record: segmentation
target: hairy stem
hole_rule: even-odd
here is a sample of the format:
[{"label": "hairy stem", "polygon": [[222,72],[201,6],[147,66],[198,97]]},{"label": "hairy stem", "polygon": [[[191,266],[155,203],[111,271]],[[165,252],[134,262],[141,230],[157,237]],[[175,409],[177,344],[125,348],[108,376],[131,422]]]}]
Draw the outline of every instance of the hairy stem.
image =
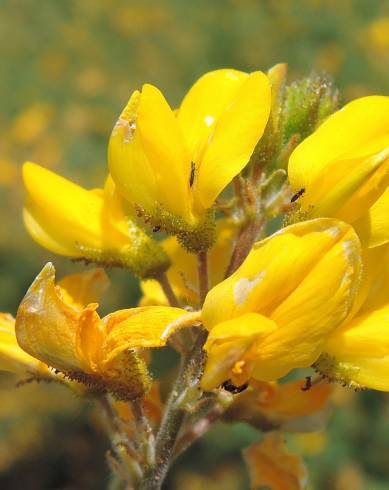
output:
[{"label": "hairy stem", "polygon": [[199,285],[200,305],[203,305],[204,301],[209,289],[208,265],[208,260],[207,251],[203,251],[198,254],[198,271]]},{"label": "hairy stem", "polygon": [[225,278],[229,277],[242,263],[247,256],[251,249],[253,243],[255,239],[255,223],[252,221],[245,225],[241,230],[239,234],[228,266],[225,274]]},{"label": "hairy stem", "polygon": [[156,440],[156,461],[154,467],[147,472],[138,489],[139,490],[158,490],[160,489],[168,471],[176,442],[186,413],[185,406],[199,396],[198,383],[201,377],[205,360],[205,354],[202,348],[205,342],[208,333],[202,329],[198,333],[196,340],[191,350],[186,357],[183,358],[179,373],[170,395]]},{"label": "hairy stem", "polygon": [[122,425],[122,422],[112,404],[109,396],[103,396],[99,398],[100,404],[106,416],[107,421],[109,424],[112,446],[116,457],[112,456],[110,461],[112,468],[117,468],[118,476],[130,485],[142,476],[142,471],[139,463],[137,459],[138,455],[136,449],[130,440]]},{"label": "hairy stem", "polygon": [[158,281],[163,290],[164,293],[168,301],[171,306],[177,307],[179,306],[179,302],[166,275],[165,273],[161,273],[157,278]]},{"label": "hairy stem", "polygon": [[233,183],[233,187],[236,199],[236,207],[241,211],[243,211],[244,207],[245,199],[244,193],[243,191],[242,178],[240,175],[236,175],[238,176],[235,176],[232,182]]},{"label": "hairy stem", "polygon": [[245,204],[244,213],[246,217],[236,241],[236,243],[228,266],[225,274],[225,278],[229,277],[243,262],[251,250],[254,243],[257,239],[264,225],[264,218],[262,214],[262,208],[261,199],[255,191],[250,181],[245,180]]},{"label": "hairy stem", "polygon": [[138,435],[138,442],[140,451],[143,456],[143,464],[145,467],[152,466],[155,462],[155,440],[153,431],[151,426],[144,412],[143,401],[142,399],[139,399],[132,401],[131,406],[135,421]]},{"label": "hairy stem", "polygon": [[225,409],[218,403],[213,406],[213,407],[208,413],[189,428],[177,441],[174,452],[174,459],[175,459],[188,449],[193,443],[204,435],[209,429],[214,422],[218,420],[223,413]]}]

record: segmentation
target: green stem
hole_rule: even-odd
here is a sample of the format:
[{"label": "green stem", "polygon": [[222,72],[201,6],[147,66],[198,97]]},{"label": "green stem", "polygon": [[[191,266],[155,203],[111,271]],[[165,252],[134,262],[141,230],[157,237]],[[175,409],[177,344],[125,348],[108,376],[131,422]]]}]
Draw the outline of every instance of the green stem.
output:
[{"label": "green stem", "polygon": [[207,331],[202,329],[198,333],[197,338],[192,348],[187,357],[183,359],[179,373],[166,406],[165,413],[156,440],[156,464],[146,474],[144,478],[138,487],[138,490],[159,490],[162,485],[168,471],[176,442],[186,413],[185,406],[199,396],[198,383],[201,377],[205,360],[205,354],[203,350],[203,346],[207,337]]},{"label": "green stem", "polygon": [[138,439],[139,449],[142,454],[143,466],[146,468],[151,466],[155,464],[155,440],[153,431],[149,421],[145,415],[144,410],[143,403],[143,399],[132,400],[131,406],[134,417],[136,423],[136,427],[138,435]]},{"label": "green stem", "polygon": [[[104,411],[110,428],[110,433],[113,449],[116,455],[116,460],[112,455],[111,464],[112,466],[117,468],[119,476],[130,485],[134,481],[140,478],[143,473],[137,460],[137,452],[131,441],[129,439],[127,434],[123,428],[122,423],[108,396],[103,396],[99,398],[100,404]],[[120,448],[122,449],[123,453],[121,452]]]}]

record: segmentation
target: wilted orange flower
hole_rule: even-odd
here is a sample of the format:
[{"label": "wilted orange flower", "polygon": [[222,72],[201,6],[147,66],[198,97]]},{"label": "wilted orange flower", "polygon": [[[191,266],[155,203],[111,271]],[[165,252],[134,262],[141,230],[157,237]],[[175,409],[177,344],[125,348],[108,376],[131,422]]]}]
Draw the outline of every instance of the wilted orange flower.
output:
[{"label": "wilted orange flower", "polygon": [[187,324],[192,325],[198,315],[181,309],[162,306],[137,308],[121,310],[101,318],[96,311],[98,303],[83,304],[84,299],[91,300],[90,292],[68,287],[65,293],[61,287],[55,285],[55,270],[52,264],[48,263],[36,278],[19,306],[16,321],[16,333],[19,344],[25,351],[63,373],[71,379],[83,382],[95,389],[110,391],[122,399],[131,399],[140,395],[149,389],[150,381],[146,366],[138,352],[139,348],[161,347],[166,345],[169,336],[177,329]]},{"label": "wilted orange flower", "polygon": [[282,433],[278,432],[273,432],[268,434],[258,443],[256,443],[244,451],[244,456],[250,475],[251,488],[255,489],[259,487],[269,487],[273,490],[303,490],[307,488],[308,478],[307,470],[303,461],[299,456],[289,453],[286,448]]}]

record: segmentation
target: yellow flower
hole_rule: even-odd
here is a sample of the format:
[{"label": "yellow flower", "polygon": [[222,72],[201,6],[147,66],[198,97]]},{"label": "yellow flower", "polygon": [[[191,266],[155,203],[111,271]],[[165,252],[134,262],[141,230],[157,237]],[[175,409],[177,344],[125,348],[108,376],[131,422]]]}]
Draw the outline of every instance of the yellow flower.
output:
[{"label": "yellow flower", "polygon": [[72,291],[63,292],[62,288],[55,285],[55,271],[53,265],[48,263],[36,278],[19,306],[16,321],[16,332],[18,343],[25,351],[63,373],[70,379],[82,382],[96,390],[109,391],[121,399],[131,399],[141,395],[149,389],[150,381],[145,363],[138,352],[139,348],[161,347],[167,344],[168,337],[178,328],[192,324],[197,314],[176,308],[164,307],[149,307],[121,310],[101,318],[96,311],[98,304],[94,302],[80,308],[80,298],[68,299]]},{"label": "yellow flower", "polygon": [[385,192],[389,183],[389,97],[381,96],[370,96],[358,99],[348,104],[341,110],[332,115],[309,137],[300,144],[291,155],[288,168],[289,178],[294,191],[303,193],[298,200],[302,211],[312,217],[329,216],[354,224],[363,242],[372,247],[383,244],[389,240],[389,192]]},{"label": "yellow flower", "polygon": [[39,244],[53,252],[62,255],[94,261],[106,265],[116,265],[127,267],[142,278],[156,275],[167,268],[169,264],[167,257],[160,246],[148,236],[127,217],[122,199],[116,192],[113,182],[108,178],[104,189],[87,190],[44,168],[32,163],[26,163],[23,168],[24,181],[28,195],[24,211],[24,220],[28,231]]},{"label": "yellow flower", "polygon": [[347,317],[354,303],[360,282],[361,256],[359,240],[351,226],[333,219],[321,218],[293,225],[254,245],[253,249],[236,272],[209,292],[204,303],[202,315],[204,325],[210,332],[205,347],[209,355],[202,383],[205,389],[214,388],[230,378],[234,385],[242,384],[252,377],[260,380],[269,381],[279,378],[295,368],[310,366],[318,357],[329,334]]},{"label": "yellow flower", "polygon": [[7,371],[18,375],[42,377],[50,377],[51,374],[47,366],[21,349],[17,342],[15,334],[15,320],[10,314],[0,313],[0,371]]},{"label": "yellow flower", "polygon": [[[188,252],[181,246],[175,237],[170,237],[161,243],[169,258],[172,264],[166,274],[176,296],[183,304],[195,305],[199,304],[198,266],[196,257]],[[208,253],[209,273],[209,278],[210,286],[214,286],[223,280],[228,266],[235,241],[237,230],[235,224],[224,221],[219,221],[217,229],[217,238],[215,243],[210,249]],[[141,282],[141,287],[143,294],[140,304],[141,306],[152,305],[167,305],[168,303],[165,295],[158,281],[149,279]]]},{"label": "yellow flower", "polygon": [[245,73],[230,69],[223,69],[207,73],[195,83],[184,98],[178,111],[173,112],[161,92],[154,86],[147,84],[139,91],[134,92],[113,130],[109,146],[109,165],[112,176],[121,194],[142,213],[148,216],[154,224],[161,224],[169,233],[178,234],[199,228],[205,219],[217,196],[246,165],[267,123],[271,102],[271,92],[268,78],[261,72]]},{"label": "yellow flower", "polygon": [[363,288],[364,298],[358,302],[358,307],[348,319],[330,335],[323,349],[323,353],[314,365],[318,370],[332,379],[355,388],[370,388],[389,392],[389,251],[387,246],[378,248],[365,259],[364,263],[366,287]]},{"label": "yellow flower", "polygon": [[269,487],[273,490],[305,490],[307,487],[308,475],[307,470],[302,459],[297,455],[288,453],[283,437],[282,433],[274,431],[264,436],[262,440],[254,444],[243,452],[244,458],[249,471],[251,484],[250,488]]}]

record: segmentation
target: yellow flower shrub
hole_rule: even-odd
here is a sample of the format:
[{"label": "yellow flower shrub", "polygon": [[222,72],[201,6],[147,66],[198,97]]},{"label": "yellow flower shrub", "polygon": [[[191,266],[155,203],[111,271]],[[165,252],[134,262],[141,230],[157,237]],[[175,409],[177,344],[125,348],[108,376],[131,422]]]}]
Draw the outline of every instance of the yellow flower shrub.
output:
[{"label": "yellow flower shrub", "polygon": [[[301,458],[286,451],[284,432],[317,433],[324,430],[333,392],[331,384],[389,391],[389,212],[389,97],[378,95],[356,99],[335,113],[339,95],[327,77],[313,75],[289,84],[286,64],[278,64],[266,73],[221,69],[205,73],[189,90],[177,110],[173,110],[157,87],[147,84],[134,92],[115,125],[108,144],[108,176],[103,188],[88,190],[30,161],[22,167],[27,197],[23,213],[25,225],[32,238],[49,251],[68,257],[129,270],[140,279],[141,298],[138,306],[130,305],[101,317],[98,302],[106,293],[108,278],[102,268],[68,276],[56,283],[54,266],[48,262],[37,276],[19,305],[15,321],[10,314],[0,314],[0,369],[14,373],[20,379],[54,380],[89,398],[105,412],[113,450],[107,457],[119,486],[140,490],[159,490],[173,461],[220,419],[228,423],[243,422],[263,432],[259,441],[243,452],[253,488],[266,485],[275,490],[301,490],[307,488],[307,470]],[[153,362],[154,350],[174,349],[179,359],[176,374],[161,375]],[[29,128],[36,139],[41,129]]]}]

